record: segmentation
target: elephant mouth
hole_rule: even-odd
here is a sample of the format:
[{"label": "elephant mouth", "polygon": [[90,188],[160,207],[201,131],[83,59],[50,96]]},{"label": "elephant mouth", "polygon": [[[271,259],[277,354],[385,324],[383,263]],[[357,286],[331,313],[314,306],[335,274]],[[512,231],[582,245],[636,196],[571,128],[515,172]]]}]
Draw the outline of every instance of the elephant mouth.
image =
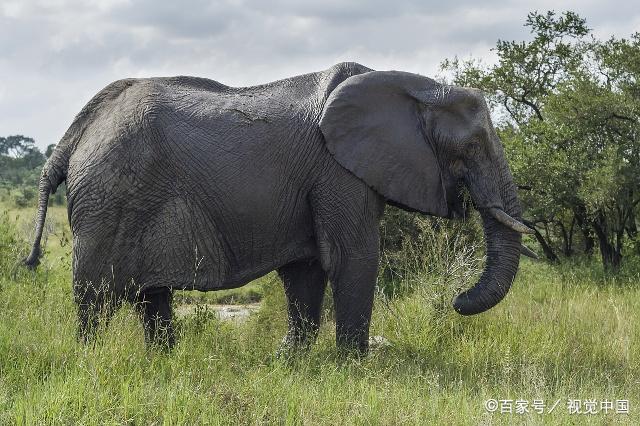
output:
[{"label": "elephant mouth", "polygon": [[449,189],[445,191],[447,195],[447,203],[449,210],[449,214],[448,218],[453,219],[464,219],[468,218],[472,210],[473,204],[471,198],[468,194],[467,189],[462,179],[460,179],[449,185]]}]

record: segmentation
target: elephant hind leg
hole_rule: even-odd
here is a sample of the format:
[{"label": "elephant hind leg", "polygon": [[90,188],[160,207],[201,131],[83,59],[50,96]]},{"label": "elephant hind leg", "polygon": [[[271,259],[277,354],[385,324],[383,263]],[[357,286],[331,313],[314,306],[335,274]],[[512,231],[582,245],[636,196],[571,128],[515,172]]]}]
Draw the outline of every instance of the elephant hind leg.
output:
[{"label": "elephant hind leg", "polygon": [[95,284],[91,281],[82,281],[74,285],[74,291],[78,312],[78,340],[84,343],[89,343],[94,341],[98,330],[101,324],[106,328],[118,305],[118,301],[113,296],[107,284],[103,281],[99,284]]},{"label": "elephant hind leg", "polygon": [[171,289],[166,287],[156,287],[147,289],[140,292],[137,296],[135,306],[142,319],[145,333],[145,341],[148,347],[157,347],[164,350],[170,350],[173,346],[175,342],[172,321],[172,305],[173,293]]},{"label": "elephant hind leg", "polygon": [[319,329],[322,303],[327,282],[327,277],[318,260],[303,260],[290,263],[277,270],[283,282],[287,299],[288,319],[288,332],[282,342],[283,350],[294,349],[308,346],[316,337]]}]

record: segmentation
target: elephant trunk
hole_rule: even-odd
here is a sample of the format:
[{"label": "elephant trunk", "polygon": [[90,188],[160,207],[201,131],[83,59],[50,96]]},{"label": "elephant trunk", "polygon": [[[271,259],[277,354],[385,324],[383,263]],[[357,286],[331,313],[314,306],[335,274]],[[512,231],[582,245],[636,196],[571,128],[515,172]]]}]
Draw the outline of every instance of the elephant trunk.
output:
[{"label": "elephant trunk", "polygon": [[458,295],[453,302],[454,310],[463,315],[471,315],[483,312],[491,308],[501,301],[507,294],[515,277],[518,268],[521,248],[521,232],[527,232],[527,228],[520,223],[522,211],[517,196],[516,188],[507,164],[504,160],[496,176],[497,189],[505,210],[495,209],[480,209],[483,225],[487,253],[486,264],[479,281],[474,287]]}]

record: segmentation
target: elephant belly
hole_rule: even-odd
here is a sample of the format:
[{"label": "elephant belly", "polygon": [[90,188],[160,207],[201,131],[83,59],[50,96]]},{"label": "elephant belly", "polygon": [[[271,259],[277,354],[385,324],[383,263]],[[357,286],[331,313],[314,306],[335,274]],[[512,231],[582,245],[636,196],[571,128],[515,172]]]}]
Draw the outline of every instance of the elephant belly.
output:
[{"label": "elephant belly", "polygon": [[293,217],[270,220],[259,213],[259,206],[254,205],[250,215],[240,210],[229,210],[224,213],[216,212],[214,207],[202,204],[202,200],[192,200],[182,197],[175,197],[166,202],[146,228],[141,241],[142,254],[145,258],[143,269],[148,285],[168,285],[177,289],[212,290],[237,287],[245,284],[293,260],[316,256],[316,245],[311,232],[293,232],[282,222],[291,224],[300,221]]},{"label": "elephant belly", "polygon": [[[285,191],[276,189],[272,192],[264,190],[258,196],[254,193],[244,194],[242,188],[231,188],[215,197],[220,200],[216,205],[219,210],[212,209],[210,204],[202,205],[202,211],[208,213],[204,218],[207,237],[215,234],[214,251],[216,255],[211,257],[211,261],[224,264],[224,270],[210,283],[202,283],[201,290],[238,287],[295,260],[314,257],[318,254],[314,236],[311,211],[305,200],[296,200],[296,194],[289,194]],[[222,256],[220,261],[215,260],[218,255]],[[202,239],[196,235],[196,240]]]},{"label": "elephant belly", "polygon": [[[239,214],[232,227],[213,212],[184,197],[173,197],[153,207],[140,199],[112,203],[93,214],[86,214],[74,221],[74,279],[96,282],[115,279],[116,287],[124,289],[133,282],[136,289],[160,286],[168,286],[173,288],[207,291],[241,286],[294,260],[315,257],[317,253],[315,241],[310,232],[294,232],[281,227],[281,235],[274,231],[282,225],[276,221],[266,225],[264,219],[255,220]],[[294,224],[296,218],[287,218]]]}]

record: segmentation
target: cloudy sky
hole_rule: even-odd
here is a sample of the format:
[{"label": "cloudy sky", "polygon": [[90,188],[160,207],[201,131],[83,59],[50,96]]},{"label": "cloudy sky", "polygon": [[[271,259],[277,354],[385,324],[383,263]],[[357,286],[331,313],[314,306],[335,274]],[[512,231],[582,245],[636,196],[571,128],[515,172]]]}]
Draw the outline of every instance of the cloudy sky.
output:
[{"label": "cloudy sky", "polygon": [[0,136],[22,134],[34,137],[40,147],[57,142],[82,106],[99,90],[113,80],[128,77],[193,75],[211,78],[229,85],[250,85],[326,68],[339,61],[356,61],[375,69],[398,69],[436,77],[441,60],[455,56],[483,58],[487,63],[495,60],[490,51],[497,39],[527,39],[529,33],[522,25],[529,10],[577,11],[599,37],[626,36],[640,29],[640,8],[636,1],[568,0],[521,1],[509,0],[408,0],[326,0],[317,2],[296,0],[94,0],[0,0]]}]

